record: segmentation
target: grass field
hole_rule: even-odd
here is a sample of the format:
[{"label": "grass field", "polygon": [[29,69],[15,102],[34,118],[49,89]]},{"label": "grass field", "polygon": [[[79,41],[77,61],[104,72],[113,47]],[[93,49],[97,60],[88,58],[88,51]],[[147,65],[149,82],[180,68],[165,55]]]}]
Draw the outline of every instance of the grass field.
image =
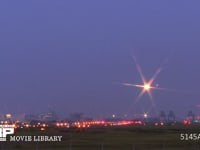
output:
[{"label": "grass field", "polygon": [[1,142],[1,147],[0,145],[1,150],[55,150],[115,150],[200,150],[200,141],[198,140],[180,141],[180,133],[199,133],[199,126],[183,127],[184,126],[164,127],[144,126],[142,127],[102,127],[85,129],[79,130],[81,129],[56,129],[50,128],[44,131],[35,130],[31,129],[26,129],[16,131],[15,136],[20,135],[62,135],[64,139],[60,142],[12,142],[6,141],[8,142]]}]

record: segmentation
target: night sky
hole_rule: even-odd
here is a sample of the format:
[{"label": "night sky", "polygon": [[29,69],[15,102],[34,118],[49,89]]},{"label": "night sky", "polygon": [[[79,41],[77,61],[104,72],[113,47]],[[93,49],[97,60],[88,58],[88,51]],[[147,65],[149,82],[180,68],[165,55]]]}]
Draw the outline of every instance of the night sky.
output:
[{"label": "night sky", "polygon": [[[131,55],[136,56],[147,79],[151,77],[164,59],[168,58],[168,62],[163,66],[163,70],[153,83],[165,88],[178,90],[177,92],[157,91],[152,91],[153,98],[156,103],[156,109],[168,111],[172,110],[179,116],[186,116],[189,110],[193,110],[196,114],[200,113],[200,109],[195,106],[200,103],[200,8],[200,1],[196,0],[192,1],[180,0],[170,1],[150,0],[111,0],[107,1],[81,0],[74,1],[62,0],[43,0],[25,1],[0,1],[0,103],[0,113],[5,113],[9,112],[18,114],[27,113],[47,112],[54,109],[58,114],[67,114],[77,112],[82,112],[89,116],[97,117],[110,116],[113,114],[122,115],[126,113],[127,109],[134,101],[141,89],[133,87],[125,87],[119,84],[125,82],[136,84],[142,84],[141,80]],[[149,97],[145,94],[140,101],[140,107],[142,102],[149,101]]]}]

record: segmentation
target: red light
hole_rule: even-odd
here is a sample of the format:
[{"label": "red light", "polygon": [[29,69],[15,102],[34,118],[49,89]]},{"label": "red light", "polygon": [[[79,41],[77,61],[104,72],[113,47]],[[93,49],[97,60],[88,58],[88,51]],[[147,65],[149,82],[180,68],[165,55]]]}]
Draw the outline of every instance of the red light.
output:
[{"label": "red light", "polygon": [[191,122],[187,120],[184,120],[183,123],[185,125],[191,125]]}]

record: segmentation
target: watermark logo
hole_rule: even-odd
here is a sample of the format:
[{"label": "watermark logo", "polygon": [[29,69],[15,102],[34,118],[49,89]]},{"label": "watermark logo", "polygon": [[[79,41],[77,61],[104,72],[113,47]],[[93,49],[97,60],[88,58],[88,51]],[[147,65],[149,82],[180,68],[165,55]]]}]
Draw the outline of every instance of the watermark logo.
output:
[{"label": "watermark logo", "polygon": [[13,125],[0,125],[0,141],[6,141],[6,139],[7,135],[14,134],[14,129]]},{"label": "watermark logo", "polygon": [[[5,125],[0,124],[0,142],[3,141],[7,141],[7,140],[11,142],[32,142],[30,141],[37,142],[61,142],[62,140],[62,136],[47,136],[43,135],[39,136],[41,135],[35,136],[37,135],[33,136],[19,136],[11,135],[15,133],[15,126],[13,125]],[[8,139],[7,136],[9,135],[10,135]]]}]

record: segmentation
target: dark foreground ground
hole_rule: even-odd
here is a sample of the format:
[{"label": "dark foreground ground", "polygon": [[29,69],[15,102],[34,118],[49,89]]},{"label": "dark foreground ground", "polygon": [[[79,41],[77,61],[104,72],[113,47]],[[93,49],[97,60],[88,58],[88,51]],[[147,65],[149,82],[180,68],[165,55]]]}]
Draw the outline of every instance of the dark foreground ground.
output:
[{"label": "dark foreground ground", "polygon": [[35,129],[25,129],[16,131],[15,136],[20,135],[62,135],[64,139],[60,142],[8,142],[10,141],[5,142],[1,142],[0,149],[3,150],[200,150],[200,140],[187,140],[181,141],[180,138],[181,133],[200,133],[199,126],[186,126],[188,127],[182,126],[164,127],[144,126],[141,127],[99,127],[87,129],[57,129],[49,128],[44,131],[40,131]]}]

